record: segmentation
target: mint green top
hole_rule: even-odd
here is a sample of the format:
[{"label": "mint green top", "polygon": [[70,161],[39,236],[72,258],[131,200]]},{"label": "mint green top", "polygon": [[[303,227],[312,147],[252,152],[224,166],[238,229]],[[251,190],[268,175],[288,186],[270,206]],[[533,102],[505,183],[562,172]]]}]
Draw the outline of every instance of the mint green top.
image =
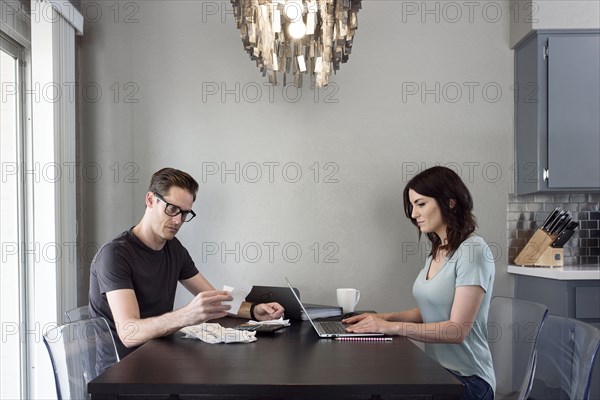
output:
[{"label": "mint green top", "polygon": [[472,235],[466,239],[452,255],[446,259],[438,273],[432,279],[426,279],[432,257],[428,257],[424,267],[419,274],[413,286],[413,292],[424,323],[449,321],[456,287],[475,285],[484,288],[485,294],[474,323],[466,339],[461,344],[425,343],[425,352],[445,368],[463,376],[475,375],[483,379],[495,390],[496,383],[491,354],[487,341],[488,335],[487,328],[488,314],[492,293],[495,271],[494,257],[489,247],[481,237]]}]

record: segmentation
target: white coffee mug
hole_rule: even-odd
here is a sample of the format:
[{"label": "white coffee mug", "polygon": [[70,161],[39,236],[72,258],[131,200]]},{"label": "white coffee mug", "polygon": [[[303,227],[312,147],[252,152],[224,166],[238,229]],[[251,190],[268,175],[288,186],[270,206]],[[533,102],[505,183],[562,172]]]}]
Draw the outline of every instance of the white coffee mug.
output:
[{"label": "white coffee mug", "polygon": [[356,306],[359,301],[360,297],[360,291],[356,289],[352,288],[338,288],[336,292],[337,294],[337,298],[338,306],[343,307],[343,313],[345,314],[349,313],[354,312]]}]

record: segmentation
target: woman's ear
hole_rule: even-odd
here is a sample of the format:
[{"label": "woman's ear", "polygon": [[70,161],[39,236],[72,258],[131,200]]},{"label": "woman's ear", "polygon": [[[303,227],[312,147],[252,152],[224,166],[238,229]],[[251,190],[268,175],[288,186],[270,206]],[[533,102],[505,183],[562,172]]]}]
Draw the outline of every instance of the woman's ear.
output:
[{"label": "woman's ear", "polygon": [[454,208],[456,205],[456,200],[454,199],[450,199],[449,201],[449,205],[450,209],[454,209]]}]

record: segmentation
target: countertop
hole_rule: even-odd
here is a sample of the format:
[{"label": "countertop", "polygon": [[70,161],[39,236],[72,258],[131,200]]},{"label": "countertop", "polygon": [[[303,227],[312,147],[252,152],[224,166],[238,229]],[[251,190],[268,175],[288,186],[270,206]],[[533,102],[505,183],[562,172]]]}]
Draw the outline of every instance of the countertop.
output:
[{"label": "countertop", "polygon": [[558,267],[533,267],[510,265],[508,267],[508,273],[519,275],[523,275],[537,277],[560,280],[600,280],[600,265],[588,264],[590,265],[582,265]]}]

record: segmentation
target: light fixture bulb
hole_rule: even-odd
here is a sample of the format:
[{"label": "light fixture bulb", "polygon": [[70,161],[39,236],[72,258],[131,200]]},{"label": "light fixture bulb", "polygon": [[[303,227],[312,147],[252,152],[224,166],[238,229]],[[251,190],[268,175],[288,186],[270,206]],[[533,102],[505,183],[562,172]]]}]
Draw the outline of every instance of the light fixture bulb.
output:
[{"label": "light fixture bulb", "polygon": [[300,20],[301,21],[294,22],[289,25],[288,32],[294,39],[300,39],[304,37],[306,33],[306,25]]}]

